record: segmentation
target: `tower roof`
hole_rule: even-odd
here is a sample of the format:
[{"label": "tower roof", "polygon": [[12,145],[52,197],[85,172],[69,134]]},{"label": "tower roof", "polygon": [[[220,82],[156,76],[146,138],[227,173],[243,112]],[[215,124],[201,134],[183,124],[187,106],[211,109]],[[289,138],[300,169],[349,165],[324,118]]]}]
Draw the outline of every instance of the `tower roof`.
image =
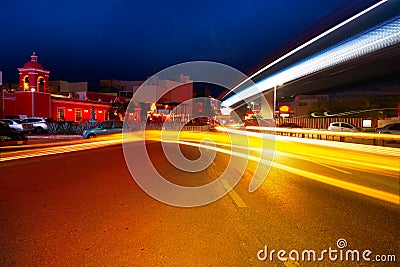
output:
[{"label": "tower roof", "polygon": [[34,51],[31,56],[31,61],[24,64],[24,68],[30,68],[39,69],[43,70],[44,69],[42,65],[37,61],[38,57],[35,53]]}]

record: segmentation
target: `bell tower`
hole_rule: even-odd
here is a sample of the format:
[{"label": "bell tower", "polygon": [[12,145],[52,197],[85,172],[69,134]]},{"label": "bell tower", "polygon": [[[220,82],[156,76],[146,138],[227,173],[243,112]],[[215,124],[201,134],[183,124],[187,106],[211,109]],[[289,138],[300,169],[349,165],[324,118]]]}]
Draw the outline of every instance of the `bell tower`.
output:
[{"label": "bell tower", "polygon": [[20,78],[19,83],[20,83],[19,90],[20,91],[48,92],[48,87],[49,77],[50,71],[44,69],[42,65],[38,61],[38,56],[33,52],[31,56],[31,60],[24,64],[23,68],[18,68]]}]

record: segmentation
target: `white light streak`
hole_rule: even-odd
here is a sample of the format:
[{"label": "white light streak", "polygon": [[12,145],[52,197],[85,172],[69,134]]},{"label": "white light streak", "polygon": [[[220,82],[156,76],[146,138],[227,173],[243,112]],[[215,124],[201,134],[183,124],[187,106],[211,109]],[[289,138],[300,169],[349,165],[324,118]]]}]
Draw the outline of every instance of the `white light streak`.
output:
[{"label": "white light streak", "polygon": [[[298,71],[300,68],[293,69],[290,66],[285,72],[281,72],[274,74],[258,83],[241,91],[222,102],[221,105],[227,107],[261,92],[272,88],[277,85],[282,84],[297,78],[307,75]],[[314,56],[318,56],[319,54],[314,55],[306,60],[300,62],[307,65],[308,74],[322,69],[320,68],[332,66],[329,62],[337,64],[366,54],[388,46],[388,45],[381,47],[383,41],[394,44],[399,42],[398,35],[394,34],[393,36],[385,36],[386,40],[377,40],[370,36],[359,36],[358,41],[369,41],[372,39],[363,40],[363,38],[371,38],[377,43],[368,43],[368,46],[360,48],[356,51],[348,50],[351,54],[346,56],[344,55],[329,55],[324,58],[326,62],[316,62],[313,64],[307,60],[312,60]],[[379,2],[348,19],[321,34],[286,54],[258,71],[240,83],[232,89],[233,91],[254,77],[288,57],[329,34],[354,20],[388,1],[386,0]],[[387,25],[385,29],[391,32],[391,25]],[[381,29],[380,27],[375,28],[376,33],[380,33]],[[398,25],[392,25],[397,29],[397,33],[399,33]],[[291,77],[294,73],[298,73],[297,77]],[[335,45],[334,47],[327,49],[329,52],[329,49],[337,48]],[[317,65],[324,63],[327,65]]]}]

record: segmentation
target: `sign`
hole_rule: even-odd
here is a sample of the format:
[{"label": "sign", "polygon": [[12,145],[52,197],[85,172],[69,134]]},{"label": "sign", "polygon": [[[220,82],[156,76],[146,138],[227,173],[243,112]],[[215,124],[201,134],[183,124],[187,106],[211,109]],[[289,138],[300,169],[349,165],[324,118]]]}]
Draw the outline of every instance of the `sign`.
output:
[{"label": "sign", "polygon": [[371,128],[372,126],[372,120],[370,119],[364,119],[366,120],[362,120],[362,127],[365,128]]},{"label": "sign", "polygon": [[286,105],[281,106],[279,107],[279,111],[283,113],[288,113],[290,111],[290,107]]}]

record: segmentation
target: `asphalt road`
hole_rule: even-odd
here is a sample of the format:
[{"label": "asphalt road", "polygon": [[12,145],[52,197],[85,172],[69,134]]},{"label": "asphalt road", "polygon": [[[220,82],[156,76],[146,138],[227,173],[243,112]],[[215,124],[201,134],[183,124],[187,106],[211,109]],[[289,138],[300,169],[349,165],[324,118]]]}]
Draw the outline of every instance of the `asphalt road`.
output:
[{"label": "asphalt road", "polygon": [[[400,212],[398,204],[358,192],[360,188],[345,188],[335,184],[338,179],[354,184],[398,195],[399,189],[398,170],[389,167],[396,166],[397,156],[371,151],[353,151],[336,147],[325,147],[282,140],[278,143],[274,163],[267,178],[259,189],[249,194],[248,189],[256,163],[251,162],[238,185],[228,194],[212,204],[194,208],[183,208],[167,205],[151,198],[137,185],[127,169],[120,144],[80,151],[5,161],[1,163],[0,195],[0,266],[316,266],[398,266],[400,259]],[[218,152],[211,166],[197,173],[185,173],[175,168],[162,156],[160,143],[152,140],[147,147],[152,160],[158,170],[170,181],[185,186],[198,186],[216,179],[223,171],[229,160],[228,154]],[[278,250],[292,251],[297,250],[300,254],[305,250],[316,250],[318,259],[322,250],[331,248],[340,251],[337,245],[338,239],[345,239],[348,246],[342,249],[343,254],[347,249],[363,251],[370,250],[370,262],[331,261],[325,253],[323,261],[317,262],[310,260],[281,262],[277,257]],[[195,160],[200,152],[195,146],[181,145],[183,155]],[[376,255],[395,255],[397,262],[380,263],[373,261]],[[277,252],[261,262],[258,257],[265,257],[265,246]],[[340,161],[332,160],[332,154]],[[324,176],[335,180],[323,180]]]}]

